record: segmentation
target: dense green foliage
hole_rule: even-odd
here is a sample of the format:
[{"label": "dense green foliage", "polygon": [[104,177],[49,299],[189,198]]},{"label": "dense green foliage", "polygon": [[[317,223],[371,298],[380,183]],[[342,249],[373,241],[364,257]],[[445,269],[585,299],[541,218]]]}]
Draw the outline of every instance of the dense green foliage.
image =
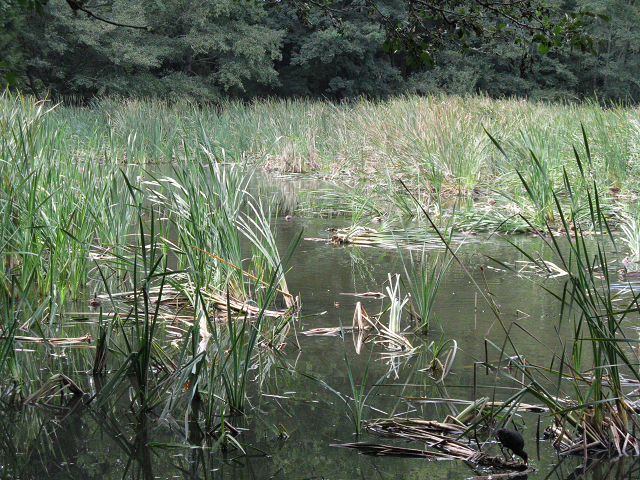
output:
[{"label": "dense green foliage", "polygon": [[[633,28],[640,15],[637,5],[619,0],[591,2],[588,11],[586,1],[497,2],[503,10],[487,9],[481,2],[393,0],[320,2],[314,7],[296,0],[261,2],[223,0],[200,2],[189,0],[158,3],[113,1],[103,3],[87,0],[74,10],[66,0],[30,1],[8,0],[1,5],[0,46],[3,81],[35,96],[75,96],[85,99],[103,95],[150,96],[168,99],[189,98],[212,102],[228,96],[245,99],[275,95],[288,97],[353,98],[362,95],[381,97],[406,92],[486,93],[492,96],[515,95],[542,98],[594,97],[606,100],[638,101],[638,50]],[[603,21],[591,11],[604,13],[611,21]]]}]

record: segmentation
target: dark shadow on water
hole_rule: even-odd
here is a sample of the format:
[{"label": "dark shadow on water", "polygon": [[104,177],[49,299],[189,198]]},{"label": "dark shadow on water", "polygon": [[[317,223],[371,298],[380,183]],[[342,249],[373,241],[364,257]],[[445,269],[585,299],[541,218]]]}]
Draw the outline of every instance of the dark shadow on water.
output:
[{"label": "dark shadow on water", "polygon": [[[427,477],[452,479],[488,476],[506,472],[491,472],[460,461],[429,462],[419,459],[404,459],[385,457],[368,457],[356,453],[327,448],[323,439],[313,439],[314,431],[292,431],[292,438],[283,442],[273,438],[265,440],[266,435],[252,418],[240,420],[234,425],[244,432],[243,443],[257,445],[269,455],[248,448],[246,456],[231,447],[222,452],[215,444],[216,440],[191,419],[186,437],[183,419],[160,420],[152,414],[127,415],[111,413],[109,409],[88,407],[76,399],[57,407],[56,411],[26,405],[23,409],[3,408],[0,412],[0,455],[3,467],[3,478],[83,478],[118,479],[197,478],[210,479],[313,478],[339,479],[350,478],[374,478],[387,479]],[[553,461],[553,456],[547,455],[537,462],[535,473],[510,478],[528,479],[589,480],[640,479],[640,457],[621,457],[613,460],[555,456],[555,465],[548,467]],[[314,422],[332,421],[324,413],[318,412]],[[302,414],[305,409],[297,411],[290,405],[292,415]],[[364,436],[365,441],[380,439]],[[60,415],[61,408],[69,410]]]},{"label": "dark shadow on water", "polygon": [[566,457],[558,456],[558,462],[547,475],[544,479],[575,480],[602,480],[635,479],[640,478],[640,457],[632,457],[626,456],[609,459]]}]

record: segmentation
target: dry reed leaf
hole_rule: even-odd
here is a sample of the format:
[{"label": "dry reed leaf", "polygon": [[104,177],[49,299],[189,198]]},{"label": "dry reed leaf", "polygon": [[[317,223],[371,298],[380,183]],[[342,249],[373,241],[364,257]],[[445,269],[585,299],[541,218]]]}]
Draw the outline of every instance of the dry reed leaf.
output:
[{"label": "dry reed leaf", "polygon": [[76,396],[80,396],[84,395],[84,391],[68,377],[61,373],[59,373],[54,375],[48,380],[35,392],[24,400],[24,404],[32,404],[41,401],[46,404],[50,399],[62,393],[67,390]]},{"label": "dry reed leaf", "polygon": [[340,331],[340,327],[330,327],[326,328],[317,328],[306,331],[299,332],[302,334],[309,336],[334,336],[339,335]]},{"label": "dry reed leaf", "polygon": [[378,456],[393,456],[411,458],[444,459],[443,458],[455,459],[454,457],[438,452],[432,452],[428,451],[380,444],[362,443],[349,443],[345,444],[331,444],[332,447],[356,449],[361,453],[365,455]]},{"label": "dry reed leaf", "polygon": [[[490,467],[522,471],[528,469],[526,465],[519,463],[509,462],[476,449],[470,443],[466,443],[459,440],[460,434],[468,428],[464,425],[418,419],[381,419],[370,422],[366,428],[375,433],[387,436],[393,436],[407,440],[423,442],[429,447],[439,450],[439,452],[434,452],[427,450],[407,449],[385,445],[367,444],[354,443],[334,446],[357,449],[366,455],[384,455],[415,456],[433,459],[459,459]],[[441,432],[448,432],[449,436]]]},{"label": "dry reed leaf", "polygon": [[[262,312],[264,316],[271,317],[277,317],[281,316],[286,312],[282,311],[262,310],[257,307],[231,299],[228,303],[233,311],[247,315],[251,317],[257,317]],[[211,302],[215,307],[218,310],[226,312],[227,308],[227,299],[223,295],[213,294],[211,297]]]},{"label": "dry reed leaf", "polygon": [[367,324],[371,322],[366,312],[362,306],[361,302],[357,302],[355,307],[354,314],[352,321],[352,328],[355,329],[364,330],[367,326]]},{"label": "dry reed leaf", "polygon": [[15,340],[26,342],[43,343],[48,343],[62,345],[70,345],[82,343],[91,343],[93,337],[89,334],[82,337],[66,338],[48,338],[36,337],[18,336],[14,336]]},{"label": "dry reed leaf", "polygon": [[380,292],[366,292],[364,293],[340,293],[340,295],[348,296],[361,297],[365,297],[380,298],[384,298],[387,296],[386,295]]}]

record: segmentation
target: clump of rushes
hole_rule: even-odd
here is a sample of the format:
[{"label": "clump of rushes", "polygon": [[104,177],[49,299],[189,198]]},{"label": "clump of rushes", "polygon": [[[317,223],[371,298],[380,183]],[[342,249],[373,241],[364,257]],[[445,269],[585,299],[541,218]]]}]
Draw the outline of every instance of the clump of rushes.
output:
[{"label": "clump of rushes", "polygon": [[[603,108],[595,103],[553,104],[535,103],[510,99],[494,100],[482,97],[422,96],[407,95],[382,102],[363,100],[339,104],[310,100],[267,100],[250,103],[228,100],[214,106],[199,106],[184,102],[147,101],[113,98],[95,100],[90,109],[61,105],[48,115],[43,127],[55,140],[56,149],[66,160],[114,160],[133,163],[163,163],[190,158],[190,151],[199,159],[207,159],[200,145],[211,151],[222,147],[232,159],[246,157],[269,168],[290,172],[319,172],[333,178],[367,180],[360,185],[385,186],[392,192],[398,175],[412,183],[412,189],[449,196],[461,193],[473,195],[476,188],[495,188],[506,192],[513,183],[514,167],[522,171],[531,150],[545,166],[554,185],[562,183],[562,167],[570,164],[571,155],[563,146],[573,143],[579,118],[594,137],[594,166],[601,186],[637,187],[631,159],[637,151],[635,110],[619,107]],[[502,132],[500,140],[509,155],[523,163],[512,164],[494,152],[483,130],[483,126],[489,131]],[[22,102],[6,93],[0,102],[8,117]],[[391,179],[385,170],[390,166],[394,174]],[[31,108],[28,98],[20,108]],[[75,135],[52,135],[64,131]],[[36,147],[47,144],[39,141]]]},{"label": "clump of rushes", "polygon": [[[119,326],[122,334],[118,342],[111,343],[110,347],[124,357],[124,361],[96,397],[99,404],[105,403],[129,375],[133,375],[135,389],[131,404],[142,411],[151,409],[164,397],[167,386],[168,373],[173,372],[176,367],[158,344],[158,333],[161,321],[160,310],[164,300],[163,296],[168,278],[181,273],[167,268],[167,259],[163,240],[158,234],[154,209],[143,207],[143,197],[132,185],[128,178],[122,174],[131,199],[131,206],[134,210],[138,230],[132,258],[120,256],[119,260],[124,265],[128,265],[133,289],[131,296],[131,306],[126,314],[116,314],[106,332],[100,332],[100,343],[115,336],[115,327]],[[109,293],[110,301],[114,301],[110,288],[110,284],[104,275],[102,268],[98,267],[105,287]],[[101,370],[101,359],[97,358],[93,369]],[[103,343],[100,347],[103,351],[107,348]]]},{"label": "clump of rushes", "polygon": [[[524,387],[510,400],[519,401],[525,393],[531,394],[550,408],[554,419],[552,431],[559,447],[567,453],[598,451],[616,455],[623,454],[627,451],[639,452],[638,438],[634,436],[638,429],[626,388],[628,376],[639,382],[636,339],[628,336],[624,327],[624,321],[628,314],[638,311],[640,293],[633,292],[626,298],[619,297],[619,290],[612,288],[611,270],[606,253],[617,245],[602,207],[597,185],[589,180],[593,165],[586,134],[583,128],[586,164],[574,149],[580,180],[585,187],[589,222],[588,227],[569,220],[577,215],[575,211],[582,206],[568,174],[564,174],[564,193],[569,202],[562,202],[558,193],[553,194],[556,213],[561,224],[566,232],[574,231],[576,235],[554,236],[549,217],[545,217],[545,240],[555,257],[554,262],[567,273],[562,293],[557,293],[551,288],[541,286],[561,304],[561,322],[571,321],[573,326],[573,345],[554,355],[548,368],[517,363],[512,365],[524,376],[518,381]],[[545,387],[535,372],[546,371],[548,380],[555,376],[555,390]],[[546,271],[544,261],[514,245],[527,259]],[[573,400],[569,405],[563,400],[567,393],[567,382],[573,391],[571,396]],[[521,175],[525,188],[533,196],[533,190]],[[510,347],[517,353],[517,347],[507,338]],[[582,234],[583,228],[595,234],[589,236]],[[503,346],[500,350],[508,362]]]},{"label": "clump of rushes", "polygon": [[[398,252],[403,265],[405,275],[401,277],[404,288],[410,293],[408,307],[411,318],[416,324],[415,331],[428,334],[436,300],[437,293],[447,271],[454,258],[449,251],[439,252],[432,248],[428,249],[424,243],[418,259],[412,250],[404,249],[398,243]],[[450,243],[453,235],[453,229],[445,227],[446,241]]]},{"label": "clump of rushes", "polygon": [[[634,210],[625,215],[620,226],[622,242],[627,246],[629,254],[628,257],[628,261],[637,265],[637,262],[640,261],[640,216],[638,211]],[[625,268],[629,268],[628,265],[624,265]],[[637,268],[632,268],[629,270],[634,270]]]}]

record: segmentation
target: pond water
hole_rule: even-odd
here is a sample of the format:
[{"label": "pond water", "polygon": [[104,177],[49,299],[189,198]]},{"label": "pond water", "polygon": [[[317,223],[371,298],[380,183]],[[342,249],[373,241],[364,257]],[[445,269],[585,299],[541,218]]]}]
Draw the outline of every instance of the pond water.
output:
[{"label": "pond water", "polygon": [[[80,403],[73,408],[25,406],[20,409],[4,408],[0,413],[2,478],[136,478],[155,479],[190,478],[223,479],[336,479],[471,478],[491,473],[464,461],[429,461],[422,459],[367,456],[331,445],[360,441],[422,449],[422,445],[383,438],[366,432],[356,438],[347,406],[336,393],[299,373],[316,376],[342,395],[352,395],[345,355],[356,383],[372,384],[388,372],[393,372],[366,402],[374,408],[363,413],[366,419],[403,416],[443,421],[448,414],[462,411],[467,405],[451,402],[429,402],[425,399],[447,398],[468,401],[482,395],[504,401],[518,388],[479,367],[474,371],[474,362],[485,360],[485,338],[501,347],[505,336],[501,325],[464,270],[454,262],[439,290],[435,310],[438,321],[433,321],[428,335],[410,338],[415,344],[455,340],[459,349],[445,384],[438,384],[423,370],[429,359],[425,352],[414,357],[388,356],[382,347],[368,344],[359,356],[355,352],[351,336],[306,336],[301,333],[312,328],[351,326],[356,302],[361,301],[367,313],[376,314],[386,306],[386,299],[359,298],[348,294],[384,291],[388,275],[404,271],[396,248],[337,246],[316,238],[331,238],[327,228],[348,226],[346,218],[321,219],[296,217],[276,219],[279,240],[283,248],[302,229],[304,238],[295,252],[288,281],[290,291],[302,299],[302,315],[283,352],[286,362],[275,363],[268,374],[251,383],[247,416],[226,419],[241,431],[237,440],[245,446],[246,456],[235,449],[220,450],[211,439],[192,426],[185,437],[189,419],[160,416],[160,410],[138,416]],[[499,307],[508,328],[512,321],[524,328],[512,330],[512,337],[528,363],[548,365],[552,352],[561,348],[557,332],[560,305],[531,280],[509,274],[490,261],[487,256],[511,263],[521,258],[502,236],[474,236],[464,242],[457,254],[481,288],[486,288]],[[530,479],[617,478],[640,478],[637,458],[624,458],[614,462],[598,462],[558,456],[549,441],[535,441],[550,420],[543,414],[523,413],[520,419],[534,472]],[[92,354],[90,349],[79,353],[77,348],[36,349],[36,354],[21,352],[25,359],[46,358],[38,368],[44,378],[58,372],[66,373],[93,394],[105,380],[84,371],[79,356]],[[92,327],[65,320],[46,335],[72,336],[87,333]],[[542,239],[522,236],[509,238],[526,251],[546,251]],[[562,279],[535,279],[554,291],[561,289]],[[488,360],[496,362],[500,354],[491,348]],[[283,427],[289,435],[285,440],[277,434]],[[496,444],[490,453],[501,454]]]}]

